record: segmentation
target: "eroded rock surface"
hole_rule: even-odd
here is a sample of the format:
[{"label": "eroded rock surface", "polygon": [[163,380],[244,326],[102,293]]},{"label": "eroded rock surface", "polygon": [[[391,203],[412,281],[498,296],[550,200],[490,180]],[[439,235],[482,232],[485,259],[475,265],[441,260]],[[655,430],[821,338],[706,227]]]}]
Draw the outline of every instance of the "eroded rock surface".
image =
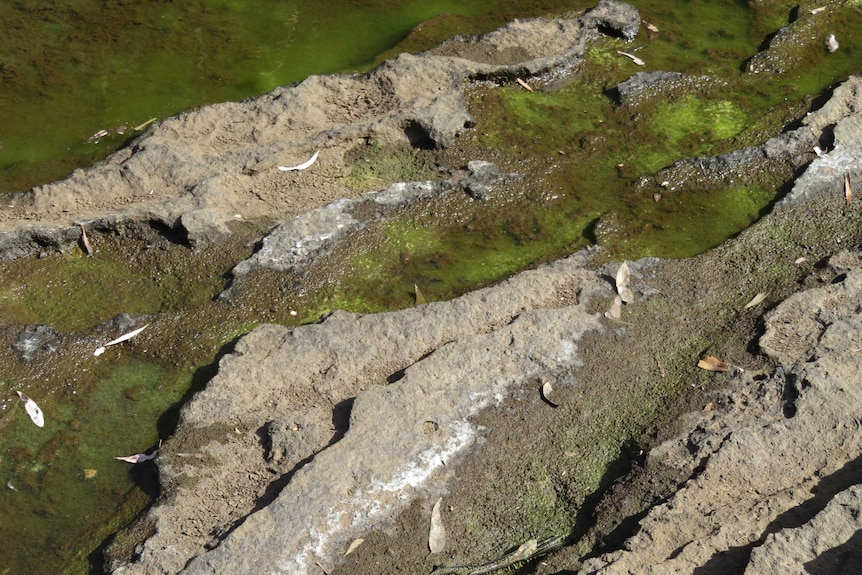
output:
[{"label": "eroded rock surface", "polygon": [[[519,21],[489,35],[453,39],[437,51],[418,55],[402,54],[364,75],[313,76],[295,85],[282,87],[258,98],[209,106],[155,123],[145,134],[95,167],[75,171],[68,179],[9,196],[0,214],[0,254],[6,258],[20,257],[47,246],[60,247],[75,243],[81,233],[76,224],[108,229],[127,219],[151,221],[175,231],[193,245],[214,241],[228,233],[227,223],[240,218],[287,219],[321,205],[360,193],[350,186],[350,162],[345,159],[351,150],[373,141],[389,146],[423,148],[444,147],[473,123],[462,90],[472,81],[497,80],[505,83],[525,74],[536,75],[575,66],[589,43],[609,31],[630,39],[640,26],[637,9],[619,2],[605,0],[580,18]],[[294,166],[305,161],[319,150],[318,162],[306,171],[280,172],[277,165]]]},{"label": "eroded rock surface", "polygon": [[[624,549],[588,561],[579,573],[721,573],[738,572],[755,573],[804,573],[804,564],[829,550],[846,544],[858,528],[858,519],[849,510],[845,519],[836,509],[843,500],[853,507],[862,471],[862,428],[856,414],[862,398],[862,329],[857,311],[862,303],[862,261],[857,253],[837,256],[831,262],[837,282],[795,294],[766,315],[766,332],[760,340],[761,349],[779,362],[780,367],[770,375],[743,374],[717,411],[704,412],[692,429],[678,439],[660,446],[649,455],[657,465],[687,466],[689,479],[664,503],[653,508],[639,523],[639,533],[627,540]],[[817,573],[841,573],[834,565]],[[828,529],[816,529],[830,520]],[[792,539],[795,551],[786,548]]]}]

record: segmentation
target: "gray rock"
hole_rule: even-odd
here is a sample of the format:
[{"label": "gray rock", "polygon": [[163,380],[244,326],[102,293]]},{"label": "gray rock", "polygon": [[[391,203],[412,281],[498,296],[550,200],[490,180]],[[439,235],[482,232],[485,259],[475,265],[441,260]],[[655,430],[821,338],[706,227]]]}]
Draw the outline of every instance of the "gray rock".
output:
[{"label": "gray rock", "polygon": [[[540,379],[565,387],[570,369],[580,363],[578,342],[587,332],[602,330],[599,315],[586,311],[594,297],[611,297],[611,286],[599,276],[582,268],[586,252],[520,275],[492,289],[480,290],[449,302],[439,302],[395,313],[366,316],[336,312],[319,324],[290,328],[272,325],[257,328],[238,343],[234,352],[221,360],[218,375],[184,407],[180,425],[189,433],[213,438],[202,443],[196,458],[167,441],[160,451],[159,475],[172,494],[148,515],[157,531],[143,546],[139,561],[120,570],[124,573],[249,573],[279,570],[301,575],[337,565],[349,541],[384,523],[416,499],[443,488],[459,459],[482,442],[482,430],[470,421],[473,414],[504,399],[512,388]],[[330,433],[335,407],[354,397],[348,428]],[[260,503],[275,476],[292,474],[277,496],[262,509]],[[261,445],[261,436],[270,438],[271,448]]]},{"label": "gray rock", "polygon": [[[854,351],[862,347],[862,320],[855,311],[862,303],[862,260],[855,254],[856,266],[839,282],[794,294],[766,316],[766,330],[759,345],[783,366],[762,382],[743,375],[728,400],[729,410],[722,414],[702,413],[691,431],[650,453],[653,462],[688,469],[689,479],[664,503],[654,506],[640,522],[640,530],[626,542],[624,548],[585,562],[580,574],[725,572],[745,568],[750,554],[755,560],[746,573],[802,573],[804,564],[834,546],[842,544],[854,533],[858,519],[838,521],[826,531],[817,528],[843,512],[833,508],[813,518],[811,527],[781,531],[792,517],[802,524],[825,504],[811,501],[811,492],[828,489],[839,490],[851,487],[859,477],[841,471],[862,456],[862,423],[853,415],[862,398],[861,356]],[[785,552],[784,543],[792,540],[800,545],[793,553]]]}]

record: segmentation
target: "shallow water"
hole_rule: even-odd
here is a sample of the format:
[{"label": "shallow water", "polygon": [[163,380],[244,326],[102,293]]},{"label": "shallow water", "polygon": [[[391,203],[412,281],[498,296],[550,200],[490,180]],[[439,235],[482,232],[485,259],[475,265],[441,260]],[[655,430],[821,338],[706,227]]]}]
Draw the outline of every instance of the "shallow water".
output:
[{"label": "shallow water", "polygon": [[[33,1],[0,4],[0,20],[9,23],[0,69],[0,190],[9,191],[52,180],[115,149],[150,117],[165,117],[192,106],[254,95],[311,74],[364,68],[420,21],[444,10],[464,15],[457,26],[486,30],[509,18],[573,5],[567,2],[336,2],[281,2],[98,2],[92,0],[58,3]],[[637,135],[611,110],[603,92],[572,88],[549,94],[502,90],[491,107],[504,112],[495,121],[512,129],[489,130],[483,143],[512,154],[557,153],[579,137],[630,139],[630,146],[616,146],[622,157],[590,157],[588,162],[570,161],[553,177],[578,184],[562,197],[521,197],[478,220],[436,229],[420,215],[389,222],[381,230],[378,250],[347,254],[345,289],[321,305],[369,310],[410,305],[415,284],[433,299],[449,297],[474,285],[495,280],[588,243],[584,230],[598,217],[612,210],[639,222],[639,234],[626,239],[633,256],[652,254],[663,233],[682,249],[675,256],[699,252],[750,224],[769,202],[775,190],[733,189],[654,202],[651,198],[615,198],[633,179],[691,154],[713,154],[749,128],[760,109],[814,95],[854,69],[858,47],[848,41],[827,68],[807,69],[773,84],[737,86],[755,96],[756,104],[731,91],[710,101],[678,101],[656,109]],[[134,468],[112,458],[154,448],[164,427],[164,412],[189,390],[195,366],[211,360],[221,345],[260,319],[246,316],[210,329],[196,364],[180,364],[165,351],[158,364],[121,351],[97,364],[80,362],[81,395],[76,381],[48,382],[52,369],[31,367],[27,381],[3,381],[7,389],[52,389],[40,402],[48,420],[44,431],[32,425],[16,399],[0,412],[0,480],[11,485],[0,491],[0,573],[86,573],[89,553],[152,495],[152,465]],[[0,313],[16,325],[49,323],[59,330],[88,329],[120,312],[161,313],[178,310],[204,310],[217,287],[184,285],[184,270],[138,278],[121,263],[73,256],[34,265],[40,290],[0,282]],[[662,22],[662,36],[648,53],[651,68],[734,77],[761,42],[765,31],[744,2],[636,2],[645,16]],[[590,54],[602,75],[611,67],[621,80],[635,71],[606,47]],[[91,133],[121,126],[128,130],[88,144]],[[641,137],[666,143],[645,149]],[[719,219],[711,215],[722,204],[728,207]],[[100,278],[99,289],[81,288]],[[620,178],[620,162],[629,166]]]},{"label": "shallow water", "polygon": [[[0,48],[0,192],[18,191],[61,178],[73,170],[103,157],[135,135],[149,119],[168,117],[190,107],[254,96],[314,74],[323,74],[368,68],[375,56],[400,41],[414,25],[439,14],[457,14],[464,29],[490,29],[512,16],[535,15],[567,4],[559,0],[388,1],[328,0],[260,0],[247,2],[220,0],[168,3],[160,1],[82,0],[71,1],[31,0],[0,3],[0,18],[4,28]],[[102,130],[109,134],[91,139]]]}]

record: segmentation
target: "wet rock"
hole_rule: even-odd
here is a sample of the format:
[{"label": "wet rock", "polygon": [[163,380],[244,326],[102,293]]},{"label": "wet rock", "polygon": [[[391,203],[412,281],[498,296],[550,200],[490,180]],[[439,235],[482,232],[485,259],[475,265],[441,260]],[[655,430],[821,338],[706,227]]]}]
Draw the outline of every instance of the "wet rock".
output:
[{"label": "wet rock", "polygon": [[652,72],[637,72],[628,79],[618,84],[617,89],[620,102],[630,101],[633,97],[642,95],[646,91],[661,90],[663,85],[673,84],[684,78],[684,75],[678,72],[650,71]]},{"label": "wet rock", "polygon": [[[273,228],[263,240],[261,248],[250,257],[236,265],[232,271],[233,281],[232,286],[221,295],[228,299],[244,277],[254,270],[265,269],[286,272],[303,273],[305,265],[320,257],[351,232],[361,227],[382,209],[405,205],[416,200],[452,191],[460,191],[478,199],[487,199],[494,189],[517,178],[516,174],[502,173],[493,163],[482,161],[470,161],[465,175],[446,180],[419,182],[398,182],[381,191],[368,194],[359,199],[342,199],[300,215]],[[364,211],[367,215],[359,219],[352,214],[360,212],[360,208],[369,208]]]},{"label": "wet rock", "polygon": [[[579,340],[587,333],[601,330],[600,315],[586,311],[594,297],[611,297],[611,285],[582,265],[589,252],[582,253],[520,275],[494,288],[481,290],[448,302],[438,302],[400,312],[365,316],[340,312],[329,315],[322,323],[298,327],[262,326],[239,341],[234,352],[221,360],[218,375],[183,408],[180,433],[214,438],[200,448],[207,458],[192,458],[167,441],[159,452],[160,477],[173,493],[149,514],[158,532],[145,543],[138,562],[123,568],[124,573],[168,573],[181,561],[183,573],[252,573],[277,568],[301,575],[337,565],[348,542],[385,522],[422,495],[441,488],[460,459],[481,441],[482,431],[470,418],[483,408],[501,401],[510,389],[541,377],[561,389],[570,384],[568,370],[579,363]],[[290,480],[263,509],[259,504],[274,478],[292,472]],[[345,402],[351,402],[348,426],[345,421]],[[261,445],[260,428],[272,446]],[[210,533],[228,533],[213,542]]]},{"label": "wet rock", "polygon": [[19,334],[13,346],[20,354],[22,359],[27,362],[30,362],[38,356],[42,354],[50,354],[56,352],[60,343],[61,337],[51,326],[45,325],[40,325],[27,328]]},{"label": "wet rock", "polygon": [[602,0],[597,7],[588,13],[588,17],[597,24],[600,30],[604,30],[620,36],[628,41],[632,41],[636,36],[640,26],[640,17],[637,9],[630,5],[619,2],[608,0]]},{"label": "wet rock", "polygon": [[[523,20],[493,33],[462,40],[461,45],[476,53],[489,53],[480,61],[431,52],[420,55],[402,54],[366,74],[316,76],[253,99],[209,106],[157,122],[130,145],[94,167],[73,172],[67,179],[15,195],[0,213],[0,257],[9,258],[29,254],[42,245],[75,244],[80,229],[70,226],[70,220],[118,224],[119,220],[149,221],[178,233],[192,246],[217,241],[230,231],[227,224],[239,218],[285,221],[311,209],[359,193],[346,187],[350,164],[341,160],[361,142],[372,139],[383,147],[439,148],[448,146],[474,123],[464,97],[465,87],[478,80],[509,81],[522,74],[547,74],[572,67],[584,53],[588,42],[600,39],[602,30],[633,39],[639,25],[637,10],[623,3],[606,0],[580,18]],[[299,164],[317,150],[320,159],[306,171],[279,172],[275,166]],[[31,225],[36,214],[40,223],[38,230]]]}]

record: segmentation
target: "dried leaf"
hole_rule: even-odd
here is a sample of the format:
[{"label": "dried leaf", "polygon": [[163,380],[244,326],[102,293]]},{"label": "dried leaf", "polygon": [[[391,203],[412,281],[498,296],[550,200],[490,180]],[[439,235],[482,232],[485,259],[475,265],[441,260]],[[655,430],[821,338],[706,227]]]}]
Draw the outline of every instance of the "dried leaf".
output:
[{"label": "dried leaf", "polygon": [[605,314],[606,317],[616,319],[620,319],[621,317],[622,298],[618,294],[614,300],[609,310]]},{"label": "dried leaf", "polygon": [[631,59],[636,65],[641,66],[645,66],[645,62],[643,60],[636,56],[630,53],[622,51],[617,51],[618,54],[625,56]]},{"label": "dried leaf", "polygon": [[524,543],[514,552],[510,558],[512,563],[522,561],[531,557],[536,552],[538,545],[538,541],[535,539],[531,539]]},{"label": "dried leaf", "polygon": [[86,252],[88,256],[93,256],[93,250],[90,244],[83,224],[79,224],[82,232],[82,242],[84,246]]},{"label": "dried leaf", "polygon": [[744,306],[743,310],[746,310],[756,306],[765,300],[766,296],[767,296],[767,292],[761,292],[756,295]]},{"label": "dried leaf", "polygon": [[318,159],[319,151],[316,151],[310,159],[303,163],[298,165],[289,167],[285,166],[277,166],[278,170],[283,171],[287,171],[304,170],[310,167]]},{"label": "dried leaf", "polygon": [[347,548],[343,556],[345,557],[353,552],[360,546],[364,543],[364,538],[357,538],[350,543]]},{"label": "dried leaf", "polygon": [[42,411],[36,403],[26,395],[19,391],[15,391],[24,405],[25,410],[34,424],[39,427],[44,427],[44,416]]},{"label": "dried leaf", "polygon": [[851,202],[852,198],[851,182],[849,173],[846,173],[844,180],[844,190],[845,206],[849,206]]},{"label": "dried leaf", "polygon": [[839,48],[839,43],[836,38],[834,34],[829,34],[825,40],[825,45],[827,50],[831,53],[836,52]]},{"label": "dried leaf", "polygon": [[442,497],[437,500],[432,509],[428,544],[431,553],[439,553],[445,548],[446,538],[445,529],[442,520],[440,507],[442,501]]},{"label": "dried leaf", "polygon": [[795,265],[800,265],[808,260],[804,257],[800,257],[793,261]]},{"label": "dried leaf", "polygon": [[545,382],[542,387],[541,390],[542,397],[552,406],[557,408],[558,403],[551,399],[551,395],[553,395],[553,388],[551,382]]},{"label": "dried leaf", "polygon": [[645,27],[649,32],[658,33],[659,31],[658,27],[651,23],[645,20],[642,21]]},{"label": "dried leaf", "polygon": [[151,124],[157,120],[157,118],[153,117],[143,123],[139,125],[134,127],[133,130],[138,131],[140,131],[147,127]]},{"label": "dried leaf", "polygon": [[121,461],[122,461],[134,464],[140,463],[154,459],[158,453],[158,448],[149,454],[136,454],[128,456],[116,456],[115,459]]},{"label": "dried leaf", "polygon": [[635,300],[634,295],[630,287],[630,271],[627,262],[623,262],[618,269],[616,276],[616,283],[617,291],[623,302],[629,303]]},{"label": "dried leaf", "polygon": [[702,369],[710,371],[721,372],[726,372],[730,370],[730,366],[726,363],[712,356],[705,356],[699,360],[697,366]]},{"label": "dried leaf", "polygon": [[127,333],[113,340],[98,348],[94,351],[94,355],[98,356],[104,353],[107,347],[126,341],[134,337],[144,330],[150,324],[147,324],[142,327]]},{"label": "dried leaf", "polygon": [[419,289],[418,285],[414,284],[415,301],[415,305],[422,305],[426,303],[426,300],[423,293]]},{"label": "dried leaf", "polygon": [[524,88],[529,91],[532,92],[534,91],[531,86],[530,86],[523,80],[519,78],[516,78],[516,82]]},{"label": "dried leaf", "polygon": [[96,477],[98,472],[96,469],[89,468],[85,468],[84,470],[83,468],[83,475],[84,479],[91,479]]}]

